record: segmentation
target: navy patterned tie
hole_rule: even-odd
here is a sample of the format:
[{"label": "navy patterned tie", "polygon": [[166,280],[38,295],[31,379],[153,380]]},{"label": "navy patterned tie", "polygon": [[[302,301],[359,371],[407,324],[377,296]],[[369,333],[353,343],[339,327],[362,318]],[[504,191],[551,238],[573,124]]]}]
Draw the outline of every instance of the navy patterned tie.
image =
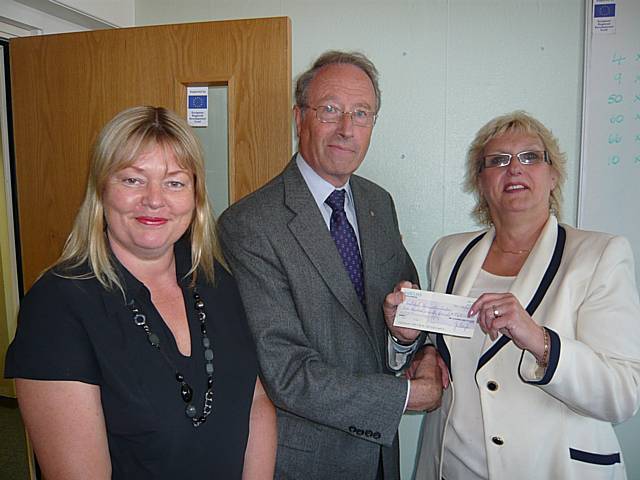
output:
[{"label": "navy patterned tie", "polygon": [[344,266],[348,273],[352,283],[363,307],[365,307],[365,302],[363,272],[362,262],[355,232],[348,220],[344,208],[346,190],[335,190],[326,198],[325,203],[331,207],[332,213],[330,220],[330,232],[342,259]]}]

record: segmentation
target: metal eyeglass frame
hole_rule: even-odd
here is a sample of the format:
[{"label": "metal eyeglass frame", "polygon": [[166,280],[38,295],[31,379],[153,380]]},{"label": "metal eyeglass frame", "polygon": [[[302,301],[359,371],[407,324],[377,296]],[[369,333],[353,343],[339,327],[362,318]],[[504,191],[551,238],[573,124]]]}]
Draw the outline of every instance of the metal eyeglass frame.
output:
[{"label": "metal eyeglass frame", "polygon": [[344,111],[336,106],[330,105],[320,105],[313,107],[305,104],[303,108],[306,108],[315,111],[316,119],[323,123],[337,123],[340,121],[337,119],[334,121],[320,118],[319,109],[323,108],[330,107],[334,109],[336,113],[340,115],[339,119],[340,118],[346,115],[348,115],[352,122],[354,126],[363,127],[373,127],[377,120],[378,115],[363,109],[359,111],[366,112],[371,115],[372,120],[370,124],[361,124],[354,120],[353,114],[357,112],[353,111]]},{"label": "metal eyeglass frame", "polygon": [[[533,150],[526,150],[528,151],[523,151],[516,154],[502,153],[484,156],[482,159],[483,161],[480,167],[480,171],[486,168],[502,168],[510,165],[512,158],[516,156],[521,165],[534,165],[540,163],[545,162],[551,165],[552,163],[550,159],[546,150],[541,151]],[[539,153],[541,152],[543,153],[543,157],[542,162],[536,161],[535,162],[523,161],[521,155],[529,153]],[[496,157],[496,156],[507,157],[508,159],[506,162],[498,165],[486,165],[487,158]]]}]

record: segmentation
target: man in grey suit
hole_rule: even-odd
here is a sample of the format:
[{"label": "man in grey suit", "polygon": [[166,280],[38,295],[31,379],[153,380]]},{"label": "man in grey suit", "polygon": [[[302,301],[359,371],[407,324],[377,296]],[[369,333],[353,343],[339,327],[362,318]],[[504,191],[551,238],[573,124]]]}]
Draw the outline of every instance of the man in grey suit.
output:
[{"label": "man in grey suit", "polygon": [[388,335],[382,313],[382,301],[401,279],[418,283],[415,268],[403,245],[392,199],[384,189],[353,173],[365,158],[380,104],[376,67],[362,54],[327,51],[297,81],[294,113],[300,149],[280,176],[231,207],[220,217],[219,228],[223,249],[238,283],[254,337],[266,390],[277,407],[279,431],[276,478],[312,480],[399,479],[399,468],[397,428],[404,410],[428,410],[438,406],[441,394],[440,372],[433,349],[428,349],[410,380],[390,374],[386,367]]}]

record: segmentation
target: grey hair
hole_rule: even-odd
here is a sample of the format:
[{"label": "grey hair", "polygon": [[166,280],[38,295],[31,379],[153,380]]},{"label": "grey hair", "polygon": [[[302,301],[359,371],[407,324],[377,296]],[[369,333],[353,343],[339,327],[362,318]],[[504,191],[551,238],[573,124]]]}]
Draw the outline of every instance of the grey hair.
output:
[{"label": "grey hair", "polygon": [[381,104],[381,93],[378,80],[379,75],[377,70],[373,63],[363,53],[357,52],[347,52],[332,50],[324,53],[318,58],[308,70],[299,75],[296,82],[295,95],[295,100],[298,107],[302,108],[308,105],[308,90],[312,81],[320,70],[327,66],[335,64],[343,64],[352,65],[362,70],[368,76],[372,83],[374,89],[376,100],[376,114],[379,112]]}]

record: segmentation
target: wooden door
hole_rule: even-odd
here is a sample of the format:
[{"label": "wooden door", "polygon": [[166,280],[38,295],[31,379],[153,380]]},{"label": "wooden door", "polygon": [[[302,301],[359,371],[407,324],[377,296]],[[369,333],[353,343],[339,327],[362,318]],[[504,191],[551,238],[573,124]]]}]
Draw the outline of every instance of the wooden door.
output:
[{"label": "wooden door", "polygon": [[228,85],[229,194],[231,203],[253,191],[281,171],[291,154],[291,36],[289,18],[276,18],[167,25],[11,39],[10,50],[15,151],[15,191],[21,270],[21,286],[25,292],[45,268],[58,258],[84,194],[91,145],[103,125],[119,111],[135,105],[165,106],[186,116],[186,87],[192,85]]}]

